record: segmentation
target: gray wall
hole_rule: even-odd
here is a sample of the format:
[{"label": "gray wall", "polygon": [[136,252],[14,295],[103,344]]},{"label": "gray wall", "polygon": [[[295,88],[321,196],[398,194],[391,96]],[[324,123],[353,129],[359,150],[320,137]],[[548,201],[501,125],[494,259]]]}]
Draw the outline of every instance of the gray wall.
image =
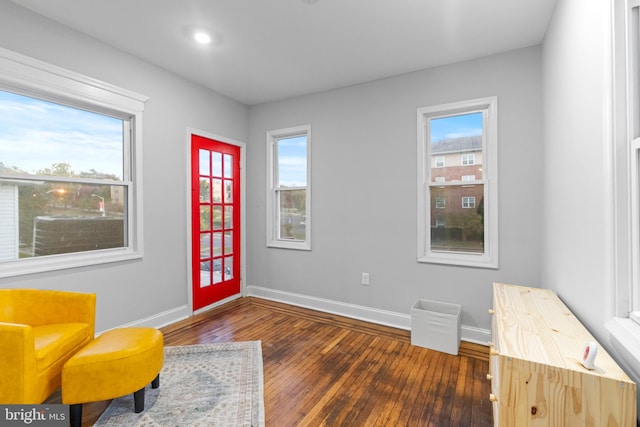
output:
[{"label": "gray wall", "polygon": [[607,20],[609,2],[605,0],[586,2],[575,0],[560,0],[544,44],[544,143],[543,156],[545,168],[543,198],[543,278],[545,287],[553,289],[597,336],[604,338],[604,324],[612,315],[612,269],[611,237],[613,233],[612,215],[611,134],[607,134],[607,111],[610,107],[606,92],[611,89],[607,71]]},{"label": "gray wall", "polygon": [[[27,11],[7,1],[0,2],[0,46],[148,96],[144,119],[144,199],[145,255],[143,260],[0,280],[0,287],[58,288],[98,293],[98,331],[187,306],[186,213],[186,127],[191,127],[247,142],[247,281],[249,285],[406,314],[417,299],[433,299],[463,304],[463,325],[487,329],[491,328],[486,310],[491,305],[491,282],[498,281],[553,289],[602,342],[607,335],[603,324],[613,315],[612,186],[610,131],[608,127],[610,77],[608,68],[608,0],[560,0],[543,45],[305,97],[256,106],[251,109]],[[500,269],[494,270],[416,263],[416,108],[495,95],[499,101]],[[267,248],[265,224],[266,130],[311,123],[313,142],[313,250],[309,252]],[[371,286],[360,286],[361,271],[371,274]]]},{"label": "gray wall", "polygon": [[609,17],[611,2],[607,0],[582,1],[578,0],[560,0],[544,42],[543,60],[544,94],[544,142],[543,157],[545,165],[543,215],[543,281],[545,286],[554,290],[602,343],[608,342],[605,324],[614,314],[614,215],[613,132],[611,120],[611,43]]},{"label": "gray wall", "polygon": [[[542,143],[541,52],[538,46],[499,55],[409,74],[319,94],[251,107],[248,158],[248,284],[378,309],[407,314],[416,299],[430,299],[457,303],[463,306],[462,325],[490,330],[491,283],[497,281],[533,286],[540,286],[541,149]],[[496,270],[426,264],[416,262],[417,234],[416,108],[484,97],[498,96],[499,160],[500,269]],[[312,252],[267,248],[265,207],[266,189],[266,131],[304,124],[312,124],[312,173],[313,211]],[[367,287],[360,285],[361,272],[370,272],[371,284]]]},{"label": "gray wall", "polygon": [[[98,330],[146,318],[187,304],[186,215],[186,164],[185,127],[190,126],[247,142],[247,284],[406,314],[417,299],[432,299],[463,304],[462,324],[488,330],[492,281],[501,281],[533,286],[540,286],[541,244],[540,240],[542,152],[541,48],[534,47],[304,97],[249,108],[200,87],[7,2],[0,3],[0,45],[19,52],[149,96],[145,111],[144,184],[145,258],[141,261],[0,280],[0,286],[50,287],[98,292]],[[500,269],[492,270],[417,263],[416,148],[416,108],[495,95],[499,101]],[[311,123],[313,142],[313,251],[307,252],[265,248],[266,130]],[[360,286],[360,272],[371,273],[371,286]]]},{"label": "gray wall", "polygon": [[[636,334],[628,334],[621,343],[620,337],[610,333],[606,324],[616,315],[626,315],[628,307],[622,299],[616,300],[618,288],[623,294],[630,279],[628,180],[625,162],[620,163],[618,144],[626,151],[625,126],[612,114],[624,97],[625,93],[614,93],[613,76],[624,79],[624,69],[612,68],[611,10],[613,6],[624,9],[624,3],[607,0],[559,0],[543,46],[544,147],[542,250],[542,285],[555,291],[571,310],[635,381],[640,381]],[[624,38],[624,22],[617,21],[616,35]],[[618,113],[627,114],[622,108]],[[640,408],[640,394],[637,398]]]},{"label": "gray wall", "polygon": [[241,141],[248,140],[248,107],[179,78],[167,72],[25,10],[7,1],[0,1],[0,46],[20,53],[148,96],[144,116],[143,182],[144,208],[144,259],[140,261],[110,264],[0,280],[0,287],[24,287],[65,289],[97,293],[97,331],[151,317],[187,306],[187,284],[186,234],[188,229],[186,213],[187,152],[186,129],[192,127]]}]

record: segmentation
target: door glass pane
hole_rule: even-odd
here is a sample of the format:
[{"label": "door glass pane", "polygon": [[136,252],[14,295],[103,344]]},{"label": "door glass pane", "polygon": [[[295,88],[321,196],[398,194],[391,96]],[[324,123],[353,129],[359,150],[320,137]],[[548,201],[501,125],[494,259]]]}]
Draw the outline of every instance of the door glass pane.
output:
[{"label": "door glass pane", "polygon": [[305,240],[306,236],[306,189],[279,191],[280,236],[281,239],[301,240]]},{"label": "door glass pane", "polygon": [[213,254],[214,256],[218,256],[222,255],[223,235],[223,233],[219,232],[215,232],[217,233],[213,233]]},{"label": "door glass pane", "polygon": [[203,233],[200,237],[200,257],[203,258],[207,258],[211,256],[210,254],[211,248],[211,238],[210,233]]},{"label": "door glass pane", "polygon": [[222,258],[218,258],[220,259],[214,259],[213,262],[214,269],[213,270],[213,282],[214,284],[222,282]]},{"label": "door glass pane", "polygon": [[233,207],[231,206],[225,206],[224,209],[224,227],[225,229],[229,229],[233,227],[233,217],[232,219]]},{"label": "door glass pane", "polygon": [[232,164],[232,156],[225,153],[224,158],[224,177],[227,178],[232,178],[233,176],[233,172],[231,164]]},{"label": "door glass pane", "polygon": [[224,183],[224,198],[225,196],[224,202],[227,203],[233,203],[233,191],[232,193],[233,187],[233,182],[229,180],[225,180]]},{"label": "door glass pane", "polygon": [[210,173],[210,164],[209,153],[211,153],[207,150],[200,149],[199,152],[199,174],[202,175],[208,176]]},{"label": "door glass pane", "polygon": [[201,288],[209,286],[211,283],[211,261],[203,261],[201,262],[200,263],[200,286]]},{"label": "door glass pane", "polygon": [[212,201],[215,203],[221,203],[222,201],[222,180],[220,179],[212,179]]},{"label": "door glass pane", "polygon": [[224,233],[224,254],[227,255],[233,253],[233,232],[229,231],[228,231]]},{"label": "door glass pane", "polygon": [[215,152],[211,152],[212,160],[212,167],[211,176],[215,176],[218,177],[222,176],[222,154],[220,153]]},{"label": "door glass pane", "polygon": [[484,253],[484,222],[483,197],[484,185],[480,184],[473,185],[455,185],[435,187],[430,187],[431,207],[431,251]]},{"label": "door glass pane", "polygon": [[200,206],[200,230],[202,231],[206,231],[210,230],[210,219],[211,214],[209,206]]},{"label": "door glass pane", "polygon": [[225,263],[224,270],[224,280],[231,280],[233,277],[233,256],[228,257],[224,258]]},{"label": "door glass pane", "polygon": [[210,186],[209,179],[207,178],[203,178],[201,177],[199,183],[200,181],[199,190],[200,198],[200,202],[206,203],[210,203]]},{"label": "door glass pane", "polygon": [[222,228],[222,206],[213,206],[213,216],[214,214],[213,223],[213,229],[216,230],[221,230]]}]

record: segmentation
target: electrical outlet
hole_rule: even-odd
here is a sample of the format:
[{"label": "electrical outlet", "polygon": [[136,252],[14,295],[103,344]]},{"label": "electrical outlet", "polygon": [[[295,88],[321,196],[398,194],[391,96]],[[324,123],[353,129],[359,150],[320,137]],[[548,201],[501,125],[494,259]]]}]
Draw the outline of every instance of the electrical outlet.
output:
[{"label": "electrical outlet", "polygon": [[367,286],[370,284],[370,280],[369,273],[364,273],[364,272],[362,273],[361,284]]}]

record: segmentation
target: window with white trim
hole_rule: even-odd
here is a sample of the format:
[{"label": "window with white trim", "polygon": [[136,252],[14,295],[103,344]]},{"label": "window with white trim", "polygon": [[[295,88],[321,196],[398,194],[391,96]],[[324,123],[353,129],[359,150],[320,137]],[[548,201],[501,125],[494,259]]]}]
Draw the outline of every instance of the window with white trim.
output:
[{"label": "window with white trim", "polygon": [[142,256],[141,195],[141,160],[138,153],[142,143],[142,113],[146,97],[116,87],[0,48],[0,186],[0,254],[0,277],[10,276],[138,258]]},{"label": "window with white trim", "polygon": [[475,208],[475,204],[476,200],[475,197],[471,196],[467,196],[469,197],[462,197],[462,208],[467,209],[471,208]]},{"label": "window with white trim", "polygon": [[[485,98],[417,109],[418,129],[418,257],[419,262],[450,264],[490,268],[498,268],[497,155],[497,97]],[[463,177],[462,181],[456,180],[438,182],[431,178],[436,167],[440,176]],[[440,208],[440,199],[458,200],[462,202],[448,203],[445,209]]]},{"label": "window with white trim", "polygon": [[613,93],[608,97],[613,103],[613,121],[612,132],[614,160],[615,198],[615,205],[613,241],[614,245],[615,272],[611,292],[613,303],[613,313],[605,325],[610,334],[610,342],[619,361],[636,382],[640,376],[640,162],[640,0],[612,1],[613,69]]},{"label": "window with white trim", "polygon": [[465,166],[468,165],[474,165],[475,163],[475,155],[474,153],[471,153],[467,154],[462,154],[461,159],[461,164]]},{"label": "window with white trim", "polygon": [[629,298],[629,317],[637,323],[640,323],[640,116],[640,84],[638,80],[640,76],[640,0],[629,0],[628,5],[629,14],[628,55],[629,61],[627,73],[629,77],[627,116],[627,134],[629,163],[631,167],[631,181],[629,185],[631,196],[631,235],[632,251],[631,255],[632,271],[632,279],[631,294]]},{"label": "window with white trim", "polygon": [[267,246],[280,248],[306,250],[311,250],[311,125],[305,125],[290,128],[268,131],[267,136],[268,153],[267,178]]}]

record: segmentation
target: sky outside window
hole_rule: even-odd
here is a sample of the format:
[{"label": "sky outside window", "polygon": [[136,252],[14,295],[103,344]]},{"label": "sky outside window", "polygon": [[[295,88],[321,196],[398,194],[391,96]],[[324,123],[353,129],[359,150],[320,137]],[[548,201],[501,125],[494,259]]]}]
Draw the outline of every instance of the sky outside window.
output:
[{"label": "sky outside window", "polygon": [[483,124],[481,112],[466,114],[456,115],[439,118],[430,119],[430,139],[432,143],[447,139],[478,135],[482,135]]},{"label": "sky outside window", "polygon": [[277,143],[278,169],[278,177],[279,185],[283,187],[305,187],[307,184],[307,135],[279,139]]},{"label": "sky outside window", "polygon": [[0,161],[3,166],[16,169],[31,174],[50,167],[55,163],[68,163],[75,174],[92,172],[114,175],[119,179],[123,179],[123,120],[3,91],[0,91]]}]

